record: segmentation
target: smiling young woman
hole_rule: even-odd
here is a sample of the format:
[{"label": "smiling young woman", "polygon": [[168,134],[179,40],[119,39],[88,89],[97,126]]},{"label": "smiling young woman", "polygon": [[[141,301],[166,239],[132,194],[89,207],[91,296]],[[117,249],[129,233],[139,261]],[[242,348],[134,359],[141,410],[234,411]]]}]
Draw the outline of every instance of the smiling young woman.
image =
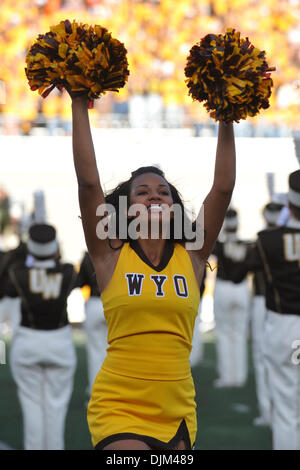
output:
[{"label": "smiling young woman", "polygon": [[[214,178],[211,189],[204,202],[205,217],[204,222],[205,237],[202,248],[197,250],[187,249],[184,235],[179,239],[160,236],[134,239],[130,236],[101,240],[97,237],[96,228],[99,218],[95,215],[99,204],[111,203],[118,213],[120,196],[127,196],[128,208],[137,203],[146,208],[149,222],[157,217],[161,221],[164,207],[169,208],[175,203],[181,206],[183,221],[187,216],[177,188],[167,181],[163,172],[155,167],[144,167],[133,172],[129,180],[120,184],[110,195],[104,195],[99,178],[89,122],[87,97],[72,97],[74,163],[78,182],[80,207],[86,243],[96,273],[108,329],[108,343],[107,356],[96,378],[88,408],[88,421],[94,447],[105,450],[189,449],[193,448],[197,430],[195,392],[189,362],[194,324],[198,309],[201,284],[206,263],[220,231],[235,183],[235,150],[233,125],[220,122],[219,128]],[[170,215],[168,224],[175,222]],[[119,225],[116,233],[121,234]]]}]

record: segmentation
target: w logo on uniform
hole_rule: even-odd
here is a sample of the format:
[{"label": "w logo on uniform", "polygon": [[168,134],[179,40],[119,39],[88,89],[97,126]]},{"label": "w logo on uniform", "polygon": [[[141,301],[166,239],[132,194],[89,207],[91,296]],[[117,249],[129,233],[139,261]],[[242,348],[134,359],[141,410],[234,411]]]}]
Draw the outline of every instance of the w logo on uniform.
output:
[{"label": "w logo on uniform", "polygon": [[131,273],[125,274],[126,278],[127,278],[128,290],[130,296],[139,295],[141,295],[143,280],[146,276],[142,274]]},{"label": "w logo on uniform", "polygon": [[62,273],[47,274],[45,270],[37,269],[31,269],[29,273],[29,281],[30,291],[35,294],[41,294],[45,300],[50,299],[55,299],[59,297],[61,290],[62,283],[63,277]]}]

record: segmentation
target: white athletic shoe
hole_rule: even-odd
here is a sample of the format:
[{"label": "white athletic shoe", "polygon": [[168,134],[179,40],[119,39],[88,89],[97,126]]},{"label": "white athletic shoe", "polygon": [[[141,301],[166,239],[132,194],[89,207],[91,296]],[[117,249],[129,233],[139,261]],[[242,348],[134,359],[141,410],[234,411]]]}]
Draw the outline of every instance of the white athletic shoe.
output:
[{"label": "white athletic shoe", "polygon": [[219,378],[220,379],[216,379],[213,383],[214,388],[222,388],[231,387],[231,384]]},{"label": "white athletic shoe", "polygon": [[253,421],[253,425],[257,427],[269,427],[270,425],[271,424],[262,417],[263,416],[260,416],[256,417]]},{"label": "white athletic shoe", "polygon": [[243,382],[228,382],[223,380],[219,378],[220,379],[216,379],[213,384],[214,386],[214,388],[240,388],[244,386],[246,384]]}]

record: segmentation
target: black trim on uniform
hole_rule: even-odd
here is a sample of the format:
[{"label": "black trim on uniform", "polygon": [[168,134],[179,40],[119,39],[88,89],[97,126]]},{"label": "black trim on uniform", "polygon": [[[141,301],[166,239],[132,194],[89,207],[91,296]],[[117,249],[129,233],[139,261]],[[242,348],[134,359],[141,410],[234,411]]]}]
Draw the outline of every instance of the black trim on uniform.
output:
[{"label": "black trim on uniform", "polygon": [[141,441],[145,443],[150,446],[152,450],[172,450],[183,439],[187,448],[186,450],[192,450],[190,438],[187,426],[185,420],[183,419],[174,437],[168,442],[164,442],[150,436],[137,434],[133,433],[122,433],[116,434],[109,436],[101,441],[95,446],[95,450],[101,450],[109,444],[117,441],[129,439],[133,439]]},{"label": "black trim on uniform", "polygon": [[[9,271],[9,276],[12,282],[24,305],[27,311],[29,323],[30,323],[29,327],[35,329],[34,320],[34,316],[32,312],[24,292],[18,281],[15,271],[14,271],[12,267]],[[21,326],[23,326],[22,323],[22,318],[21,321]]]},{"label": "black trim on uniform", "polygon": [[261,241],[259,237],[257,241],[257,246],[262,260],[267,278],[268,281],[273,290],[275,305],[276,303],[277,313],[283,314],[281,313],[283,313],[281,305],[280,297],[279,293],[274,284],[271,269],[267,259],[266,253],[265,253],[262,242]]},{"label": "black trim on uniform", "polygon": [[161,259],[160,263],[156,266],[153,265],[144,252],[138,242],[139,241],[133,240],[135,241],[130,241],[130,246],[144,263],[145,263],[154,270],[158,272],[160,272],[165,269],[173,255],[174,251],[174,247],[173,243],[168,243],[170,242],[166,241],[166,246]]}]

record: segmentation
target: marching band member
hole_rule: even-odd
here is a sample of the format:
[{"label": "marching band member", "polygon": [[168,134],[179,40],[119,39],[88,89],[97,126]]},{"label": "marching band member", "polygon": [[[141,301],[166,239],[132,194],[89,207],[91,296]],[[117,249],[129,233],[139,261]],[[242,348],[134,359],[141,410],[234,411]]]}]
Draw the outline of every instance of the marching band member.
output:
[{"label": "marching band member", "polygon": [[64,448],[64,429],[66,415],[73,387],[73,380],[76,364],[76,359],[66,307],[68,296],[76,284],[77,274],[71,264],[64,264],[58,261],[58,246],[55,227],[45,224],[35,224],[30,227],[27,249],[32,258],[30,267],[23,265],[13,266],[9,271],[10,280],[6,287],[6,295],[13,297],[19,296],[21,300],[21,322],[12,341],[10,357],[10,363],[13,377],[16,383],[23,414],[24,430],[24,450],[60,450]]},{"label": "marching band member", "polygon": [[214,304],[215,324],[217,355],[217,368],[219,376],[215,383],[215,387],[240,387],[244,385],[246,381],[248,372],[248,361],[247,346],[249,319],[250,295],[248,284],[246,278],[246,274],[240,274],[240,270],[246,258],[248,246],[248,243],[239,239],[237,235],[238,227],[238,212],[232,208],[227,211],[223,228],[223,239],[220,237],[216,243],[213,254],[217,257],[218,264],[214,294]]},{"label": "marching band member", "polygon": [[300,169],[289,175],[289,187],[288,196],[290,216],[285,226],[259,232],[256,246],[252,253],[251,261],[252,265],[251,269],[259,269],[263,268],[266,282],[266,302],[267,314],[265,328],[265,345],[264,349],[269,383],[270,398],[272,403],[271,423],[273,436],[273,448],[277,450],[300,450],[300,371],[296,348],[300,337],[300,262]]},{"label": "marching band member", "polygon": [[[271,422],[271,407],[269,387],[265,361],[263,351],[265,339],[264,333],[265,331],[265,324],[267,312],[265,302],[265,282],[263,270],[253,272],[253,293],[251,309],[251,327],[252,347],[254,371],[255,375],[256,393],[259,412],[259,416],[255,418],[253,424],[257,426],[268,426]],[[283,204],[270,202],[263,208],[263,217],[266,223],[266,228],[270,229],[275,228],[283,206]]]}]

